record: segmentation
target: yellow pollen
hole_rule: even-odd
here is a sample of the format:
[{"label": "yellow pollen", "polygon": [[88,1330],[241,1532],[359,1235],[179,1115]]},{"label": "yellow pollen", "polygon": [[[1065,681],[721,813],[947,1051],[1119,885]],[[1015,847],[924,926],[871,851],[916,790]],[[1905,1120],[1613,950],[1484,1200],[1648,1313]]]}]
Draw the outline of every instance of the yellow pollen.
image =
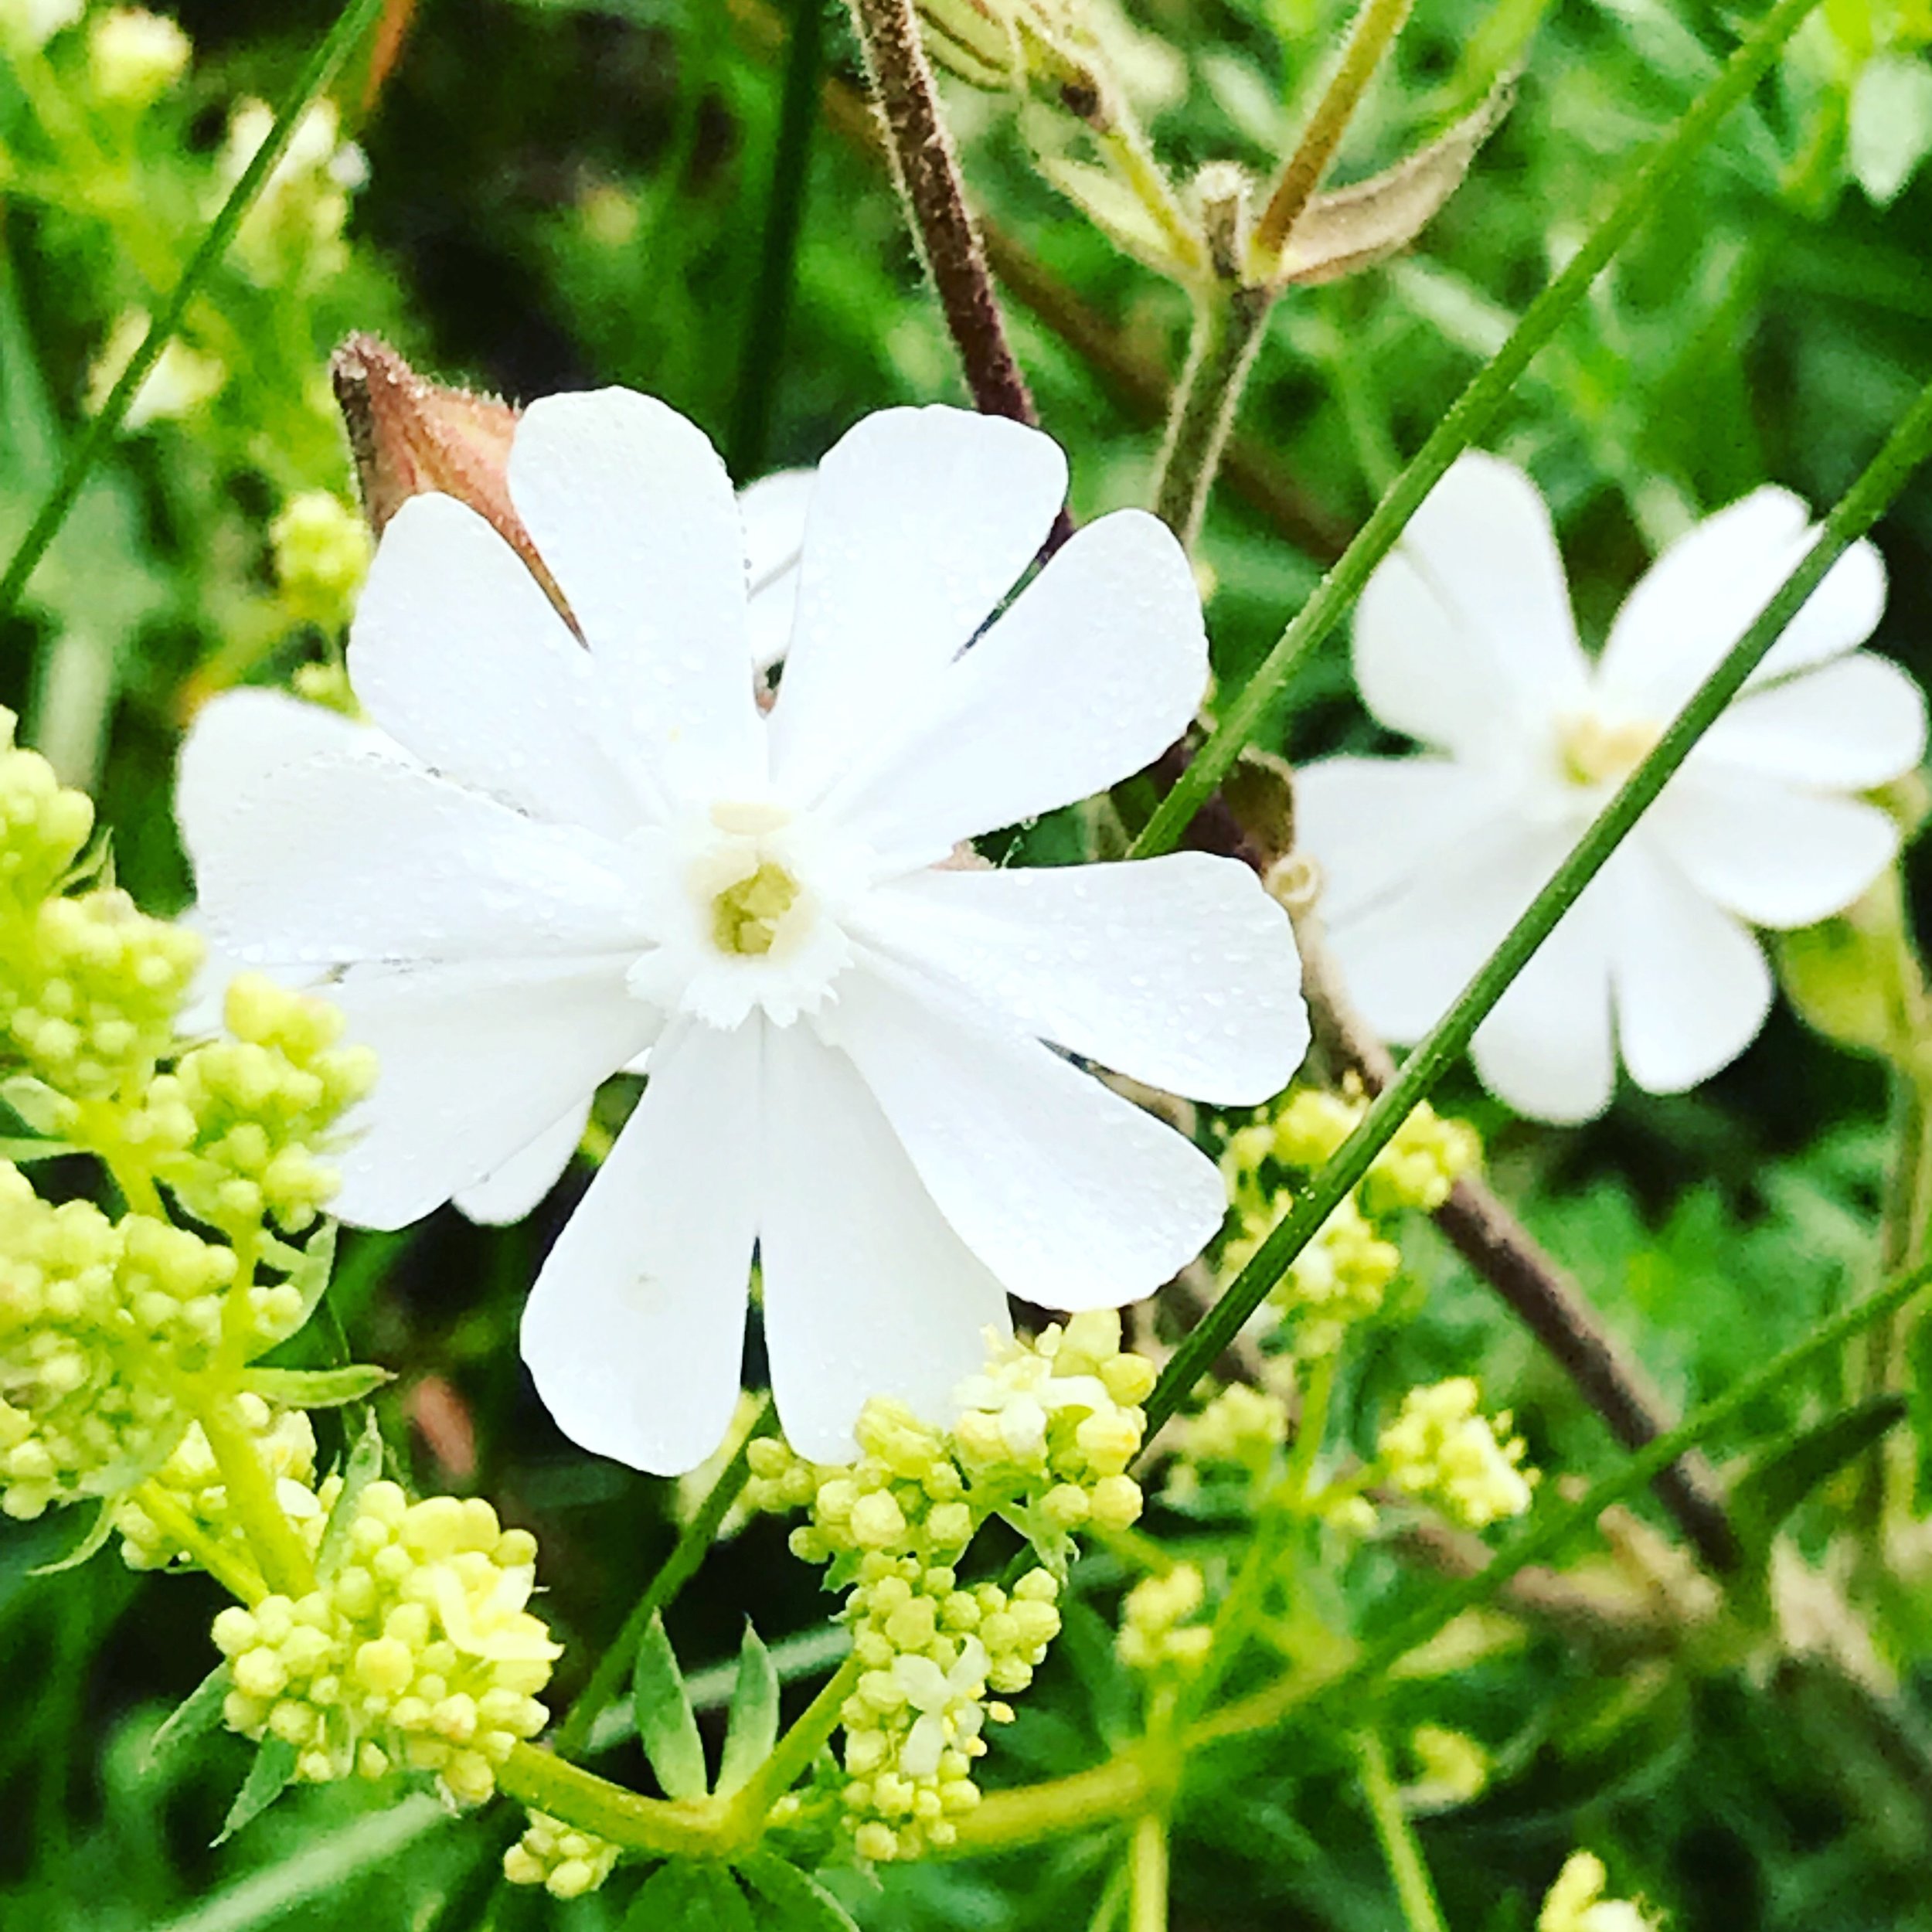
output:
[{"label": "yellow pollen", "polygon": [[740,955],[763,955],[771,951],[781,923],[797,900],[800,889],[798,881],[783,867],[767,859],[751,872],[717,894],[713,903],[713,937],[721,951]]},{"label": "yellow pollen", "polygon": [[1622,781],[1655,746],[1661,736],[1660,728],[1644,721],[1611,724],[1594,715],[1584,714],[1566,721],[1560,736],[1560,753],[1565,777],[1579,786],[1593,786]]}]

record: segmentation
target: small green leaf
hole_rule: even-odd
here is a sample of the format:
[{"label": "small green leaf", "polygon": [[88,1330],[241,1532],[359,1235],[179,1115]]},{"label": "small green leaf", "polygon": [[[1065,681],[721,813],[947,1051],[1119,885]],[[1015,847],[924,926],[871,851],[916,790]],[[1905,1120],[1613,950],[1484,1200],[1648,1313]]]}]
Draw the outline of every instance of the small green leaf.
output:
[{"label": "small green leaf", "polygon": [[780,1713],[780,1680],[770,1654],[748,1621],[744,1630],[717,1785],[719,1795],[731,1795],[743,1786],[772,1753],[777,1740]]},{"label": "small green leaf", "polygon": [[1904,1396],[1883,1395],[1835,1416],[1816,1427],[1784,1439],[1754,1462],[1733,1488],[1730,1498],[1730,1510],[1747,1540],[1760,1550],[1766,1546],[1796,1509],[1828,1479],[1874,1444],[1906,1416],[1908,1406]]},{"label": "small green leaf", "polygon": [[270,1259],[285,1270],[287,1284],[296,1289],[301,1298],[299,1314],[264,1344],[263,1352],[301,1330],[322,1298],[333,1273],[339,1224],[332,1220],[325,1220],[302,1249],[297,1250],[277,1241],[270,1249]]},{"label": "small green leaf", "polygon": [[773,1852],[760,1850],[745,1859],[740,1867],[742,1876],[776,1915],[775,1923],[780,1932],[859,1932],[855,1922],[834,1897],[814,1877]]},{"label": "small green leaf", "polygon": [[140,1759],[142,1772],[153,1772],[176,1748],[206,1733],[218,1724],[232,1680],[229,1663],[224,1661],[208,1674],[192,1692],[169,1714],[151,1738]]},{"label": "small green leaf", "polygon": [[55,1575],[78,1567],[90,1560],[107,1543],[114,1528],[115,1500],[111,1498],[102,1502],[87,1532],[66,1555],[35,1567],[30,1573],[36,1577]]},{"label": "small green leaf", "polygon": [[318,1552],[316,1566],[318,1579],[327,1582],[340,1568],[347,1553],[349,1533],[362,1492],[383,1472],[386,1447],[373,1412],[365,1413],[362,1428],[342,1468],[343,1486],[331,1509]]},{"label": "small green leaf", "polygon": [[283,1407],[311,1410],[335,1407],[362,1400],[393,1378],[389,1370],[373,1365],[355,1365],[330,1369],[293,1369],[256,1367],[246,1372],[243,1386],[270,1402]]},{"label": "small green leaf", "polygon": [[273,1734],[264,1739],[214,1844],[218,1846],[237,1833],[267,1809],[292,1781],[298,1754],[295,1746]]},{"label": "small green leaf", "polygon": [[699,1798],[707,1794],[705,1757],[684,1680],[660,1617],[655,1615],[639,1644],[634,1672],[634,1701],[639,1736],[645,1754],[666,1794],[674,1798]]},{"label": "small green leaf", "polygon": [[655,1872],[636,1895],[624,1920],[624,1932],[756,1932],[756,1924],[748,1903],[729,1870],[716,1862],[681,1861],[668,1863]]}]

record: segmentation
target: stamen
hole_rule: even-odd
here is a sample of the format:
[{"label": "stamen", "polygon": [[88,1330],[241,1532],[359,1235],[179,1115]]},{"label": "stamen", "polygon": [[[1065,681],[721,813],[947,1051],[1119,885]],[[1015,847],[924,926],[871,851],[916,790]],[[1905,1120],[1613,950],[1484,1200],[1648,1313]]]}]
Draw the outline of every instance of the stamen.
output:
[{"label": "stamen", "polygon": [[753,872],[716,895],[713,901],[713,937],[721,951],[741,955],[764,955],[771,951],[781,923],[799,896],[798,881],[783,867],[767,859]]},{"label": "stamen", "polygon": [[1565,777],[1579,786],[1596,786],[1622,781],[1654,747],[1662,734],[1659,727],[1642,720],[1612,724],[1593,714],[1583,714],[1565,721],[1560,736],[1560,754]]}]

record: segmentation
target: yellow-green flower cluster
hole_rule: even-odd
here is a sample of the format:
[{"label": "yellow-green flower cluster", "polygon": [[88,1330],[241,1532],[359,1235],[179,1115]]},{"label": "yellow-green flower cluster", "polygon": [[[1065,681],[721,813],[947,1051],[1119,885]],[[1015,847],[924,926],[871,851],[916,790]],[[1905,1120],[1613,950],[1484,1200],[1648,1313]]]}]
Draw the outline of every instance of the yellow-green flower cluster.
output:
[{"label": "yellow-green flower cluster", "polygon": [[[366,163],[359,148],[342,139],[339,118],[333,104],[324,100],[311,107],[300,121],[232,245],[232,256],[252,278],[264,287],[332,274],[346,257],[342,237],[349,213],[350,193],[366,179]],[[217,169],[218,195],[225,196],[269,137],[276,119],[272,108],[257,99],[243,99],[233,107]]]},{"label": "yellow-green flower cluster", "polygon": [[477,1804],[492,1794],[496,1770],[518,1740],[537,1736],[548,1719],[540,1692],[560,1651],[543,1623],[526,1608],[534,1584],[535,1539],[523,1530],[504,1530],[487,1502],[440,1498],[412,1505],[395,1484],[375,1481],[356,1500],[342,1568],[299,1599],[271,1594],[250,1609],[230,1607],[214,1620],[213,1641],[230,1663],[233,1685],[223,1713],[229,1726],[253,1739],[273,1735],[297,1747],[296,1777],[309,1781],[384,1776],[393,1765],[434,1774],[451,1800]]},{"label": "yellow-green flower cluster", "polygon": [[11,1163],[0,1163],[0,1510],[19,1518],[36,1517],[51,1504],[114,1494],[168,1454],[184,1425],[176,1398],[179,1378],[203,1367],[222,1335],[224,1301],[235,1273],[233,1253],[148,1216],[132,1213],[115,1224],[88,1203],[46,1204]]},{"label": "yellow-green flower cluster", "polygon": [[1178,1453],[1189,1463],[1232,1465],[1257,1477],[1265,1472],[1277,1450],[1286,1442],[1289,1431],[1288,1405],[1284,1396],[1272,1389],[1236,1383],[1218,1389],[1198,1413],[1180,1421],[1176,1431]]},{"label": "yellow-green flower cluster", "polygon": [[286,505],[270,529],[275,572],[284,602],[294,617],[333,631],[346,624],[372,556],[373,539],[362,516],[328,490],[315,490],[299,494]]},{"label": "yellow-green flower cluster", "polygon": [[50,765],[39,754],[13,744],[15,714],[0,708],[0,888],[12,902],[12,910],[30,909],[58,887],[76,862],[92,832],[94,817],[92,803],[82,792],[60,785]]},{"label": "yellow-green flower cluster", "polygon": [[[257,1396],[245,1393],[236,1399],[240,1419],[254,1440],[257,1454],[273,1482],[277,1504],[313,1556],[319,1546],[328,1512],[341,1488],[339,1478],[328,1478],[318,1493],[315,1485],[315,1440],[309,1418],[304,1410],[276,1409]],[[190,1424],[168,1459],[149,1480],[180,1508],[212,1543],[227,1546],[243,1563],[252,1560],[247,1537],[229,1508],[226,1487],[206,1437],[198,1423]],[[199,1560],[174,1541],[142,1506],[138,1493],[114,1506],[114,1526],[122,1537],[122,1554],[129,1567],[144,1571]]]},{"label": "yellow-green flower cluster", "polygon": [[1525,1513],[1530,1505],[1534,1473],[1522,1468],[1526,1447],[1521,1438],[1508,1436],[1511,1417],[1505,1413],[1488,1419],[1479,1413],[1480,1390],[1472,1378],[1459,1377],[1408,1391],[1398,1417],[1383,1430],[1378,1447],[1385,1478],[1410,1495],[1432,1502],[1454,1519],[1475,1529]]},{"label": "yellow-green flower cluster", "polygon": [[1129,1668],[1150,1675],[1194,1672],[1206,1659],[1213,1643],[1211,1627],[1192,1621],[1205,1602],[1205,1581],[1200,1570],[1191,1563],[1180,1563],[1166,1573],[1145,1578],[1129,1591],[1122,1607],[1121,1624],[1115,1641],[1117,1655]]},{"label": "yellow-green flower cluster", "polygon": [[135,7],[116,7],[96,16],[88,23],[87,49],[90,77],[96,97],[106,106],[138,114],[171,90],[185,73],[193,51],[189,37],[173,19]]},{"label": "yellow-green flower cluster", "polygon": [[1604,1898],[1608,1876],[1603,1862],[1591,1852],[1580,1851],[1572,1853],[1546,1898],[1537,1920],[1537,1932],[1655,1932],[1661,1920],[1631,1901]]},{"label": "yellow-green flower cluster", "polygon": [[[1376,1314],[1400,1267],[1400,1251],[1378,1228],[1377,1219],[1406,1209],[1432,1211],[1446,1199],[1455,1182],[1479,1164],[1480,1144],[1467,1124],[1441,1119],[1424,1103],[1408,1117],[1354,1192],[1343,1200],[1296,1260],[1270,1300],[1279,1313],[1294,1318],[1293,1345],[1304,1357],[1332,1352],[1350,1325]],[[1222,1270],[1230,1276],[1246,1264],[1293,1206],[1294,1177],[1320,1168],[1345,1141],[1367,1111],[1369,1100],[1352,1077],[1341,1091],[1297,1088],[1231,1133],[1221,1159],[1234,1215],[1220,1253]]]},{"label": "yellow-green flower cluster", "polygon": [[613,1842],[578,1829],[541,1812],[532,1812],[529,1825],[519,1842],[505,1852],[502,1865],[505,1876],[512,1884],[543,1886],[560,1900],[575,1898],[600,1888],[619,1859],[621,1848]]},{"label": "yellow-green flower cluster", "polygon": [[148,1109],[192,1130],[156,1168],[192,1213],[234,1237],[253,1232],[266,1216],[291,1233],[311,1224],[338,1182],[335,1168],[317,1156],[342,1112],[366,1094],[376,1077],[375,1058],[366,1049],[338,1046],[343,1017],[325,1001],[284,989],[260,975],[244,973],[231,981],[224,999],[224,1019],[231,1038],[198,1046],[182,1056],[172,1075],[155,1081]]},{"label": "yellow-green flower cluster", "polygon": [[1444,1810],[1471,1802],[1482,1794],[1490,1781],[1491,1762],[1488,1753],[1477,1740],[1464,1733],[1431,1724],[1422,1724],[1412,1731],[1409,1744],[1420,1775],[1403,1791],[1403,1802],[1410,1810]]}]

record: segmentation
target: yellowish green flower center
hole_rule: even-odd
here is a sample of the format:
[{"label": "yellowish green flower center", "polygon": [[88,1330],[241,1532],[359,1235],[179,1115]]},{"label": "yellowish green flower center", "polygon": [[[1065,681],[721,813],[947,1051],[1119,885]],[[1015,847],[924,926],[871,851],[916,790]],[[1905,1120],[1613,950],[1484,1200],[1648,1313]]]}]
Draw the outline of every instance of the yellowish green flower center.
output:
[{"label": "yellowish green flower center", "polygon": [[1560,736],[1560,755],[1565,777],[1580,787],[1621,782],[1654,747],[1662,734],[1658,727],[1647,722],[1609,723],[1592,714],[1584,714],[1566,721]]},{"label": "yellowish green flower center", "polygon": [[781,924],[799,896],[799,882],[784,867],[767,859],[748,874],[716,894],[713,903],[713,937],[721,951],[740,955],[762,956],[771,951]]}]

